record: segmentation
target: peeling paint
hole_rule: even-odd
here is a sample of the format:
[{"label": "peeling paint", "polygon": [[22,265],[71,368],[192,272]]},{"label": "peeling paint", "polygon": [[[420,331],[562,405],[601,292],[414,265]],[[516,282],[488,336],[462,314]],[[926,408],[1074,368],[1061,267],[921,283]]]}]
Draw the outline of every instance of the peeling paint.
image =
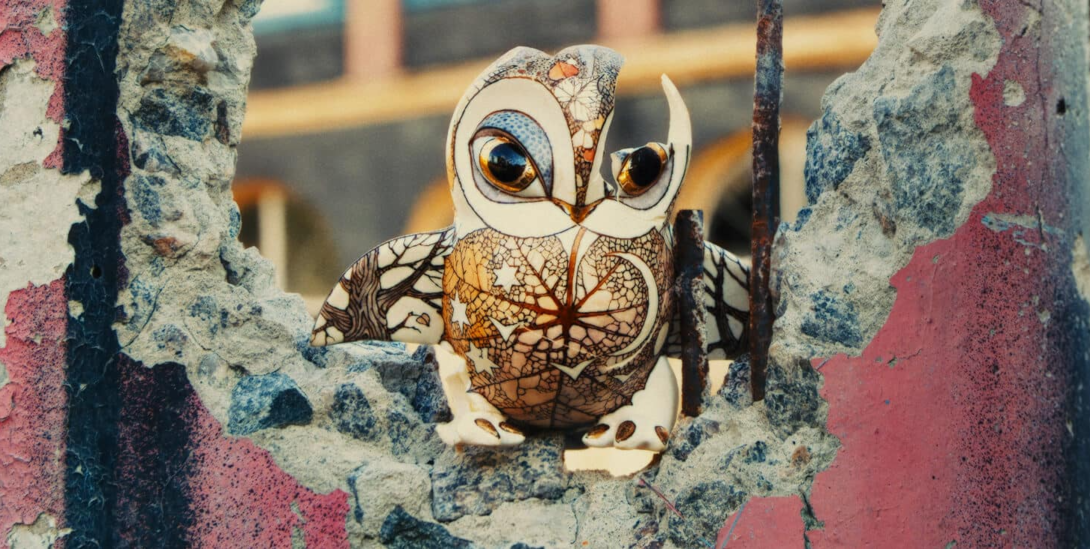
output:
[{"label": "peeling paint", "polygon": [[1090,303],[1090,254],[1083,236],[1079,233],[1074,242],[1072,248],[1072,262],[1071,269],[1078,293],[1084,301]]},{"label": "peeling paint", "polygon": [[[0,71],[21,58],[32,58],[35,63],[35,72],[42,79],[56,84],[48,101],[47,118],[58,124],[62,122],[64,113],[63,94],[60,84],[64,71],[64,52],[67,44],[65,32],[61,27],[64,23],[64,10],[68,0],[0,0]],[[59,167],[59,152],[55,151],[45,163],[47,167]]]},{"label": "peeling paint", "polygon": [[64,441],[66,394],[63,389],[67,323],[63,273],[73,254],[63,237],[69,226],[80,218],[74,201],[92,185],[87,177],[64,176],[59,173],[60,123],[63,117],[63,91],[61,85],[66,37],[52,13],[60,14],[65,0],[0,0],[0,129],[0,219],[0,235],[30,235],[19,240],[8,237],[0,248],[0,479],[0,546],[52,546],[54,541],[68,533],[64,523]]},{"label": "peeling paint", "polygon": [[[0,235],[63,235],[68,227],[82,218],[76,204],[77,198],[96,186],[88,175],[62,175],[58,169],[44,168],[43,164],[56,148],[61,127],[46,116],[50,98],[54,92],[54,84],[40,78],[33,60],[21,59],[4,68],[0,68],[0,128],[5,128],[0,134],[0,201],[4,206],[0,211]],[[60,277],[74,257],[71,245],[59,238],[10,238],[10,243],[0,247],[0,309],[10,293],[28,284],[45,284]],[[0,349],[5,345],[5,337],[0,333]],[[4,316],[0,312],[0,325],[4,324]]]},{"label": "peeling paint", "polygon": [[5,328],[8,337],[6,346],[0,349],[0,361],[5,364],[9,381],[0,388],[0,547],[16,524],[33,525],[43,513],[55,518],[63,527],[64,497],[64,441],[66,394],[63,387],[64,377],[66,321],[63,279],[40,286],[30,285],[10,293],[5,310],[12,323]]},{"label": "peeling paint", "polygon": [[[1057,245],[1069,240],[1079,242],[1079,199],[1084,196],[1085,171],[1062,175],[1081,166],[1055,151],[1064,145],[1085,152],[1087,144],[1086,120],[1065,127],[1049,99],[1063,79],[1055,74],[1086,74],[1085,4],[1074,18],[1048,12],[1025,23],[1027,7],[1003,2],[980,2],[1003,38],[1003,48],[992,70],[973,76],[969,95],[974,107],[974,118],[996,158],[993,188],[950,237],[914,249],[910,262],[889,279],[898,296],[886,322],[858,357],[840,354],[819,362],[824,381],[821,394],[829,401],[828,429],[843,443],[832,466],[816,475],[810,497],[813,515],[825,523],[823,529],[806,532],[812,546],[881,546],[893,539],[906,546],[1080,546],[1086,542],[1086,502],[1079,493],[1086,485],[1085,385],[1078,381],[1087,368],[1088,308],[1072,300],[1079,276],[1069,277],[1067,260],[1077,264],[1085,249]],[[1077,40],[1067,68],[1046,66],[1043,61],[1064,40]],[[1018,79],[1028,100],[1012,106],[1010,81]],[[1041,36],[1040,21],[1072,27]],[[1076,9],[1074,2],[1045,3],[1046,8]],[[889,356],[898,357],[894,369],[884,366]],[[1027,32],[1036,33],[1033,40],[1020,39]],[[1085,93],[1085,77],[1075,85]]]},{"label": "peeling paint", "polygon": [[56,518],[43,512],[30,524],[21,523],[13,525],[7,536],[8,546],[12,549],[52,549],[58,541],[68,535],[72,531],[64,528],[58,528]]}]

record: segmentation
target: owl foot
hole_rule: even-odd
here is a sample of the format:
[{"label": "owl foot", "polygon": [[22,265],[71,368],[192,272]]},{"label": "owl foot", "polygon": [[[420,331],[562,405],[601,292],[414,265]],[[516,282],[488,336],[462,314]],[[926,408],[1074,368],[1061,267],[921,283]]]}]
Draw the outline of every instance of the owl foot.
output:
[{"label": "owl foot", "polygon": [[668,429],[661,425],[657,425],[654,419],[648,418],[641,418],[624,414],[619,415],[611,414],[600,419],[600,423],[586,433],[583,437],[583,443],[590,447],[615,447],[621,449],[639,449],[660,452],[665,450],[670,434]]},{"label": "owl foot", "polygon": [[600,418],[599,423],[583,436],[583,443],[590,447],[615,447],[621,449],[641,449],[659,452],[664,451],[676,419],[678,402],[677,387],[674,375],[665,357],[661,357],[652,371],[644,389],[635,393],[631,404],[622,407]]},{"label": "owl foot", "polygon": [[465,359],[456,355],[448,343],[444,342],[434,347],[439,365],[439,372],[453,417],[451,422],[437,425],[436,430],[441,439],[448,445],[513,446],[523,442],[525,437],[521,430],[509,424],[506,417],[482,396],[469,390],[470,386]]},{"label": "owl foot", "polygon": [[447,423],[438,425],[436,429],[439,436],[447,444],[453,446],[463,444],[483,446],[512,446],[522,443],[525,439],[524,434],[517,428],[509,424],[503,416],[497,413],[477,412],[468,412]]}]

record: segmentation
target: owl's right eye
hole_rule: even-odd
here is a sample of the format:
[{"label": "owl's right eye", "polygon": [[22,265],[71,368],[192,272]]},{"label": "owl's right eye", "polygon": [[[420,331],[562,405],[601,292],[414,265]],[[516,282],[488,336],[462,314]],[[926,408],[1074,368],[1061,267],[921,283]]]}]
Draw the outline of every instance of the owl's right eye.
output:
[{"label": "owl's right eye", "polygon": [[481,172],[491,184],[501,190],[511,193],[517,193],[527,188],[537,177],[536,171],[529,157],[524,149],[515,142],[505,137],[496,136],[488,140],[480,150],[478,160]]}]

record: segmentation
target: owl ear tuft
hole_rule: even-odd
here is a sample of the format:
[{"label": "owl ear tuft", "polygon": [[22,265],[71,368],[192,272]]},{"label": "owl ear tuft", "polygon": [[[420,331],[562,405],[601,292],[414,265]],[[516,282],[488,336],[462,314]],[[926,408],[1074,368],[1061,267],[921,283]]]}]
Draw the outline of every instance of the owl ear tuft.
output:
[{"label": "owl ear tuft", "polygon": [[674,147],[675,151],[686,152],[692,146],[692,129],[690,115],[686,105],[675,85],[664,73],[661,78],[664,91],[668,101],[670,117],[670,126],[668,134],[668,142]]}]

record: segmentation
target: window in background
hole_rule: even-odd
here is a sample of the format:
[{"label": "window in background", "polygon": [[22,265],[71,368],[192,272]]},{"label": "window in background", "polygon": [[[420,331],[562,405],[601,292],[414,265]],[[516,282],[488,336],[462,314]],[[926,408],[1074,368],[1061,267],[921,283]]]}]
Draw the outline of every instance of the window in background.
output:
[{"label": "window in background", "polygon": [[253,23],[259,54],[255,59],[250,89],[270,89],[337,79],[344,73],[344,38],[345,0],[265,0]]},{"label": "window in background", "polygon": [[588,0],[404,0],[402,60],[405,66],[413,68],[461,62],[468,60],[494,57],[516,46],[526,46],[546,50],[577,44],[593,42],[597,34],[596,2]]},{"label": "window in background", "polygon": [[335,26],[343,24],[345,11],[345,0],[265,0],[260,10],[253,20],[253,25],[256,35],[283,32],[310,27]]},{"label": "window in background", "polygon": [[494,3],[496,0],[402,0],[402,5],[406,12],[415,12],[438,8],[462,5],[486,3]]}]

